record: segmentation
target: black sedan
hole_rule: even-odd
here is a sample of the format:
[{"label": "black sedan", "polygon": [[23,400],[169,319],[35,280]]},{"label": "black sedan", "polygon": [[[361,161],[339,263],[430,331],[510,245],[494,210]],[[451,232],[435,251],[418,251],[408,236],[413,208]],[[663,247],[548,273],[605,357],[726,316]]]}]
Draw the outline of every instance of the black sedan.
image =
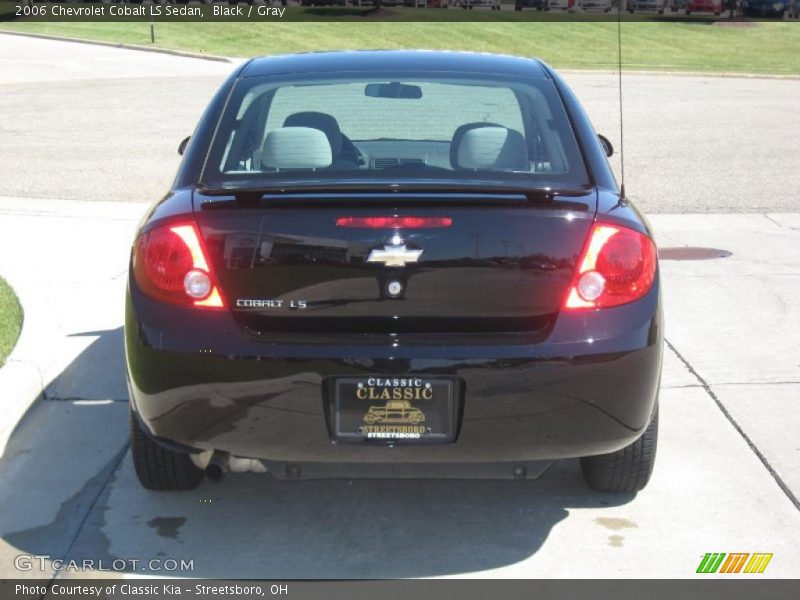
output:
[{"label": "black sedan", "polygon": [[607,162],[611,144],[597,136],[573,93],[549,66],[533,59],[454,52],[377,51],[303,54],[254,59],[238,68],[215,95],[187,145],[173,188],[144,217],[131,251],[125,327],[134,465],[142,485],[153,490],[186,490],[226,472],[259,471],[284,479],[347,477],[536,478],[556,459],[579,457],[586,481],[595,491],[632,492],[645,487],[655,458],[663,333],[656,246],[646,220],[621,193]]}]

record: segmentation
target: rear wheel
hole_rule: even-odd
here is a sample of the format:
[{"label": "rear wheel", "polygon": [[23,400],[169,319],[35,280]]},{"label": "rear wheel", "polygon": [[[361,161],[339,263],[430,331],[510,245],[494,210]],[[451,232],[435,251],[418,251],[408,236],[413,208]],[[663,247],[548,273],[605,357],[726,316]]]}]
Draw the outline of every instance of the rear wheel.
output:
[{"label": "rear wheel", "polygon": [[622,493],[628,493],[640,491],[647,485],[652,472],[656,454],[658,425],[658,409],[657,406],[650,423],[642,436],[630,445],[615,452],[603,455],[581,458],[581,468],[583,476],[590,488],[599,492]]},{"label": "rear wheel", "polygon": [[131,448],[134,466],[138,478],[143,487],[150,490],[161,491],[185,491],[195,489],[202,481],[205,473],[193,463],[189,455],[172,451],[154,442],[143,429],[132,410],[130,416],[131,438]]}]

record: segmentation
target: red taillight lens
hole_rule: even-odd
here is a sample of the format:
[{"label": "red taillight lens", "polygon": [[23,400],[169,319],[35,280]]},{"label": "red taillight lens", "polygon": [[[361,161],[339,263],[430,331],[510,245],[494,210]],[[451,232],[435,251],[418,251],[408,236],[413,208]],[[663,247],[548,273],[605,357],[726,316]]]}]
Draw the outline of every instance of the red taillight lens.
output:
[{"label": "red taillight lens", "polygon": [[143,292],[156,299],[180,305],[213,308],[225,308],[225,303],[215,283],[205,251],[194,223],[182,223],[155,228],[141,235],[136,243],[133,260],[135,280]]},{"label": "red taillight lens", "polygon": [[590,230],[588,241],[578,264],[578,268],[566,299],[565,308],[569,309],[613,307],[631,302],[644,296],[650,289],[654,281],[657,262],[656,246],[650,238],[636,231],[620,226],[595,223]]},{"label": "red taillight lens", "polygon": [[340,227],[380,229],[409,229],[438,228],[451,227],[453,218],[447,217],[392,216],[376,216],[356,217],[351,216],[337,218],[336,225]]}]

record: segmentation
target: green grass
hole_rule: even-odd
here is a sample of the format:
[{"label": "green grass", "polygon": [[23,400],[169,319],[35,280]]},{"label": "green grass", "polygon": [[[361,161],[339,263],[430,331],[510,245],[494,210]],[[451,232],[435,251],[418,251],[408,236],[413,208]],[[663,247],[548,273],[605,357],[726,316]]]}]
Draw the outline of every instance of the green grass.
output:
[{"label": "green grass", "polygon": [[[256,55],[331,49],[416,48],[484,51],[540,57],[559,68],[597,69],[617,66],[617,31],[615,23],[597,22],[566,23],[562,22],[446,22],[400,22],[391,19],[366,22],[308,23],[156,23],[156,45],[166,48],[229,56],[247,57]],[[776,74],[800,74],[800,37],[796,23],[763,23],[730,24],[649,22],[623,24],[623,65],[627,69]],[[54,23],[8,22],[0,25],[1,29],[151,46],[148,23]]]},{"label": "green grass", "polygon": [[0,279],[0,367],[4,364],[6,359],[13,349],[20,334],[22,321],[22,309],[13,291],[7,283],[2,279]]}]

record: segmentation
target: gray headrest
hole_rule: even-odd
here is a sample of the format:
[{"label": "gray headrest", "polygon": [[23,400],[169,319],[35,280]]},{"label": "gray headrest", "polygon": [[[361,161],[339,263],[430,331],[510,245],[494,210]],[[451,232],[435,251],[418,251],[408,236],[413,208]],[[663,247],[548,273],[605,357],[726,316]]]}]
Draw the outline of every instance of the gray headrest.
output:
[{"label": "gray headrest", "polygon": [[525,142],[523,136],[517,131],[497,126],[476,127],[465,132],[458,143],[457,154],[457,163],[461,168],[472,169],[508,169],[527,170],[527,155]]},{"label": "gray headrest", "polygon": [[500,125],[492,122],[473,122],[459,126],[455,131],[452,138],[450,148],[450,159],[451,165],[454,169],[459,168],[457,152],[465,133],[470,130],[482,127],[501,127]]},{"label": "gray headrest", "polygon": [[295,168],[300,169],[323,168],[331,166],[332,160],[331,146],[325,133],[318,129],[303,127],[284,127],[272,130],[268,133],[263,145],[261,160],[262,166],[279,169]]},{"label": "gray headrest", "polygon": [[338,157],[341,152],[343,143],[342,134],[337,120],[332,116],[325,113],[310,111],[305,111],[292,114],[286,118],[283,124],[284,127],[308,127],[318,129],[325,133],[331,146],[332,153],[334,157]]}]

